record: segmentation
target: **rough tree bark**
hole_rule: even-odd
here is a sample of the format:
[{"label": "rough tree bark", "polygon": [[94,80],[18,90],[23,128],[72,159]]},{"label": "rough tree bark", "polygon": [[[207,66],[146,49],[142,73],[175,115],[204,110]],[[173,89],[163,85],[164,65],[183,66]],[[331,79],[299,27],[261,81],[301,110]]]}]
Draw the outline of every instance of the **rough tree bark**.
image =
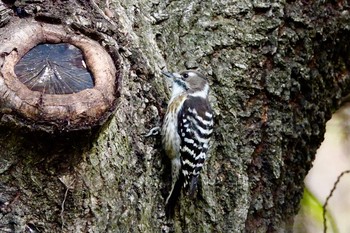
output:
[{"label": "rough tree bark", "polygon": [[[310,167],[316,150],[322,141],[326,122],[349,88],[349,6],[346,1],[252,1],[196,0],[164,1],[123,0],[117,1],[36,1],[28,3],[8,1],[5,6],[23,10],[39,20],[65,24],[72,30],[89,35],[105,46],[115,46],[121,55],[122,71],[121,95],[110,119],[102,128],[88,132],[59,133],[52,135],[26,131],[6,125],[1,125],[0,140],[0,231],[9,232],[272,232],[290,232],[303,190],[303,180]],[[160,123],[168,96],[167,85],[160,73],[163,68],[173,71],[198,68],[209,77],[211,88],[211,98],[215,112],[215,130],[210,156],[202,173],[196,202],[185,198],[180,201],[174,220],[165,220],[164,202],[170,188],[169,163],[162,153],[159,139],[147,139],[142,136],[147,130]]]}]

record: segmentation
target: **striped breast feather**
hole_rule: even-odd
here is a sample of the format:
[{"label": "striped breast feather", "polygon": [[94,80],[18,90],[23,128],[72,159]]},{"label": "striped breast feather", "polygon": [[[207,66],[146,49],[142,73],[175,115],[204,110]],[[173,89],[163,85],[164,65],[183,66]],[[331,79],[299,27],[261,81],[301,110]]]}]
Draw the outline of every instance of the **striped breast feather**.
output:
[{"label": "striped breast feather", "polygon": [[208,100],[200,97],[189,96],[187,100],[185,101],[181,110],[178,116],[178,130],[181,140],[181,144],[180,148],[182,168],[182,173],[184,177],[184,186],[191,194],[195,191],[199,173],[203,166],[209,146],[209,141],[213,128],[213,114],[210,106]]}]

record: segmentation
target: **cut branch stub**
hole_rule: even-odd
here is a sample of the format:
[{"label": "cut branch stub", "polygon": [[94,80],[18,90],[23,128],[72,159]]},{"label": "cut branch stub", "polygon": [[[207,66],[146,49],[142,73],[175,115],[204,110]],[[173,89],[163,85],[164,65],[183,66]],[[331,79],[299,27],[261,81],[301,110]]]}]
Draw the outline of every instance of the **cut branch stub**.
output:
[{"label": "cut branch stub", "polygon": [[85,60],[81,51],[81,50],[73,45],[67,43],[51,44],[38,44],[19,60],[19,62],[15,65],[15,73],[20,81],[26,85],[30,90],[37,91],[47,94],[69,94],[76,93],[85,89],[92,88],[94,87],[93,77],[86,66]]},{"label": "cut branch stub", "polygon": [[42,129],[46,131],[83,129],[103,123],[108,116],[115,102],[118,79],[118,73],[110,56],[100,44],[84,36],[65,30],[63,26],[40,23],[33,20],[18,19],[4,27],[0,29],[0,114],[2,123],[9,121],[19,123],[34,129]]}]

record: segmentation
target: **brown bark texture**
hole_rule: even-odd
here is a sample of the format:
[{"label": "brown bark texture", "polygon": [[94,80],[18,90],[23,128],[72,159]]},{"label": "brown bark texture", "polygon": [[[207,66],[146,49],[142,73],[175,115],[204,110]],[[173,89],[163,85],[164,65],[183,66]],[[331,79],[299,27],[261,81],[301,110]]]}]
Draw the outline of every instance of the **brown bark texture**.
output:
[{"label": "brown bark texture", "polygon": [[[31,17],[40,22],[62,24],[70,30],[89,37],[103,46],[119,52],[121,82],[115,108],[109,119],[102,127],[81,131],[50,133],[25,129],[21,126],[1,121],[0,134],[0,231],[9,232],[291,232],[293,223],[303,191],[303,180],[311,166],[316,151],[323,139],[326,122],[349,90],[349,53],[350,21],[349,6],[346,1],[247,1],[197,0],[161,1],[157,0],[77,1],[5,1],[0,4],[0,27],[4,26],[14,19]],[[170,189],[170,163],[163,153],[159,138],[145,138],[144,134],[151,128],[160,124],[169,98],[168,84],[161,74],[161,70],[178,71],[197,68],[208,77],[211,88],[210,98],[215,112],[215,128],[209,155],[200,177],[198,190],[195,200],[182,196],[175,211],[174,219],[166,220],[163,203]],[[6,114],[6,109],[1,107],[0,118]]]}]

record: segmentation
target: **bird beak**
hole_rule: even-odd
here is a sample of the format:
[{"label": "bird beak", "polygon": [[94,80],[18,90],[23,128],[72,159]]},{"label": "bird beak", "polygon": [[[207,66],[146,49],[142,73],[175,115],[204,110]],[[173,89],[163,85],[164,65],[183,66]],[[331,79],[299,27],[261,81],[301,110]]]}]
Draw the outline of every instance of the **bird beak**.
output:
[{"label": "bird beak", "polygon": [[180,79],[181,79],[181,75],[178,73],[173,73],[165,71],[162,71],[162,74],[168,78],[169,78],[174,81]]},{"label": "bird beak", "polygon": [[175,78],[174,74],[166,71],[162,71],[162,74],[168,78],[175,79]]}]

